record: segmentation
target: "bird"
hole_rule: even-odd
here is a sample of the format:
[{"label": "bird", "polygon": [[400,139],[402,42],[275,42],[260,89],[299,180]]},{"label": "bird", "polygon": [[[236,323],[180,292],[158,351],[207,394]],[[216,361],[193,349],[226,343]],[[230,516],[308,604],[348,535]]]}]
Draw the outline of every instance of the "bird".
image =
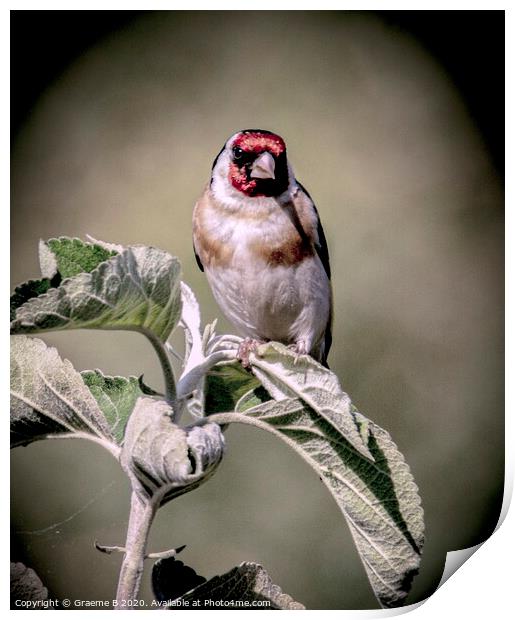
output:
[{"label": "bird", "polygon": [[248,348],[240,350],[240,359],[244,361],[247,352],[260,343],[274,341],[288,345],[298,356],[309,355],[328,369],[327,360],[332,341],[333,298],[328,247],[318,212],[310,195],[296,178],[288,158],[285,140],[275,133],[260,129],[246,129],[237,132],[228,139],[214,160],[210,179],[193,210],[193,246],[198,265],[205,273],[214,297],[224,315],[243,337]]}]

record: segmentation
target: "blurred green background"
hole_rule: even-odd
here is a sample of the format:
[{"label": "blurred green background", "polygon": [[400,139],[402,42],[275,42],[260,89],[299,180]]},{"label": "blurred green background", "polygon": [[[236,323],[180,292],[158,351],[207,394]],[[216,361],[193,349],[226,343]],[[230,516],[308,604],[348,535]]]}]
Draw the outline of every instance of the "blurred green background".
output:
[{"label": "blurred green background", "polygon": [[[244,127],[271,129],[285,138],[294,170],[316,201],[329,243],[335,296],[334,342],[329,362],[359,410],[390,432],[410,466],[421,493],[427,522],[427,544],[409,603],[429,595],[439,582],[447,551],[472,546],[485,538],[496,524],[503,492],[503,186],[483,139],[450,77],[414,37],[372,13],[258,12],[169,12],[138,15],[87,48],[48,85],[12,140],[12,285],[38,275],[37,241],[63,235],[159,246],[181,258],[185,279],[197,293],[205,322],[221,315],[195,262],[191,244],[191,210],[210,174],[211,162],[229,135]],[[311,609],[371,609],[377,605],[341,514],[314,472],[284,445],[255,429],[232,427],[227,432],[228,452],[216,476],[203,487],[166,505],[158,514],[149,542],[152,552],[187,543],[181,559],[207,578],[246,560],[261,562],[280,586]],[[54,596],[98,600],[114,597],[120,557],[99,555],[92,543],[124,544],[129,498],[128,484],[118,465],[98,446],[78,442],[41,442],[11,452],[13,555],[35,568]],[[142,336],[128,333],[83,331],[43,336],[79,369],[98,368],[109,374],[145,374],[147,382],[158,388],[162,377],[152,350]],[[151,598],[148,567],[142,594]],[[220,317],[219,331],[233,331]]]}]

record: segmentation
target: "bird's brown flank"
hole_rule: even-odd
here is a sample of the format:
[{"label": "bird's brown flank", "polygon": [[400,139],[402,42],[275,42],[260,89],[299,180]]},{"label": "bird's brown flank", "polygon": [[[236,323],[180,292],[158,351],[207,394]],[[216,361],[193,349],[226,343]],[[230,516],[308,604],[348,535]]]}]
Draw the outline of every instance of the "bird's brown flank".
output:
[{"label": "bird's brown flank", "polygon": [[[278,204],[278,208],[283,209],[287,213],[290,223],[278,244],[264,244],[259,241],[249,244],[249,251],[259,259],[271,266],[293,266],[316,254],[314,245],[317,241],[316,223],[310,215],[307,202],[301,199],[297,195],[294,200],[284,205]],[[193,224],[196,251],[203,266],[221,268],[230,266],[234,253],[234,247],[230,244],[222,242],[216,236],[206,232],[209,228],[205,223],[204,219],[209,211],[219,212],[220,217],[224,217],[223,207],[214,200],[208,189],[199,200],[194,211]],[[255,220],[256,224],[265,220],[269,216],[261,213],[249,213],[244,209],[233,214],[239,219]]]}]

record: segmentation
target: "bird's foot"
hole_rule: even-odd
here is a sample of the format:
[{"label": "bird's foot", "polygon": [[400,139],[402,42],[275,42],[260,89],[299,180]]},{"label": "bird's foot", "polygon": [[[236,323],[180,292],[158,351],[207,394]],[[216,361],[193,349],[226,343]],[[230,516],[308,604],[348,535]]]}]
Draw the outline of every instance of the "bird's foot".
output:
[{"label": "bird's foot", "polygon": [[300,340],[293,344],[288,345],[288,349],[292,350],[295,354],[294,362],[295,366],[301,357],[309,355],[308,349],[305,341]]},{"label": "bird's foot", "polygon": [[239,345],[237,354],[237,358],[241,363],[244,368],[249,369],[250,365],[249,357],[251,353],[255,352],[260,344],[264,342],[247,337]]}]

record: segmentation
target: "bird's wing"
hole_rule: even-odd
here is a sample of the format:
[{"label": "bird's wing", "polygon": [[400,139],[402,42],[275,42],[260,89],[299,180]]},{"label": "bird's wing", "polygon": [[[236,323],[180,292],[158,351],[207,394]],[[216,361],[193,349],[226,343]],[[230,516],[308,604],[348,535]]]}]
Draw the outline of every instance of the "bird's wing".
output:
[{"label": "bird's wing", "polygon": [[199,220],[199,213],[206,198],[206,195],[209,190],[209,184],[205,187],[201,196],[195,205],[193,212],[193,240],[192,238],[194,252],[196,261],[199,268],[204,273],[204,266],[201,259],[195,243],[196,238],[199,234],[200,227]]},{"label": "bird's wing", "polygon": [[[316,218],[316,230],[318,239],[315,241],[314,246],[329,280],[331,279],[331,270],[327,242],[318,212],[313,200],[307,190],[297,181],[297,185],[304,195],[304,201],[306,197],[313,208]],[[331,300],[330,313],[324,335],[324,346],[321,359],[321,363],[328,368],[327,359],[332,342],[333,305]]]},{"label": "bird's wing", "polygon": [[316,214],[317,226],[317,232],[318,240],[314,245],[317,253],[321,261],[328,278],[331,279],[331,271],[328,248],[326,239],[317,208],[308,191],[297,180],[297,184],[300,190],[304,193],[311,203]]},{"label": "bird's wing", "polygon": [[[318,212],[315,205],[313,204],[317,216],[318,222],[317,229],[319,240],[318,244],[315,244],[315,247],[329,280],[331,280],[331,272],[327,242]],[[333,303],[331,298],[330,313],[324,336],[324,349],[321,362],[325,367],[329,368],[327,361],[328,354],[332,344],[332,333],[333,311]]]},{"label": "bird's wing", "polygon": [[[327,242],[318,212],[313,202],[314,209],[316,213],[318,222],[317,227],[319,242],[315,244],[315,248],[324,268],[329,280],[331,280],[331,272]],[[321,361],[322,365],[328,368],[327,358],[332,344],[332,333],[333,311],[333,303],[331,298],[330,313],[324,336],[324,349]]]},{"label": "bird's wing", "polygon": [[315,205],[313,205],[316,213],[318,222],[317,227],[318,239],[320,240],[315,244],[315,248],[320,258],[329,279],[331,279],[331,271],[328,248],[326,239],[325,235],[318,212]]},{"label": "bird's wing", "polygon": [[204,271],[204,267],[198,254],[195,247],[194,243],[193,242],[193,247],[196,261],[199,268],[203,273]]}]

